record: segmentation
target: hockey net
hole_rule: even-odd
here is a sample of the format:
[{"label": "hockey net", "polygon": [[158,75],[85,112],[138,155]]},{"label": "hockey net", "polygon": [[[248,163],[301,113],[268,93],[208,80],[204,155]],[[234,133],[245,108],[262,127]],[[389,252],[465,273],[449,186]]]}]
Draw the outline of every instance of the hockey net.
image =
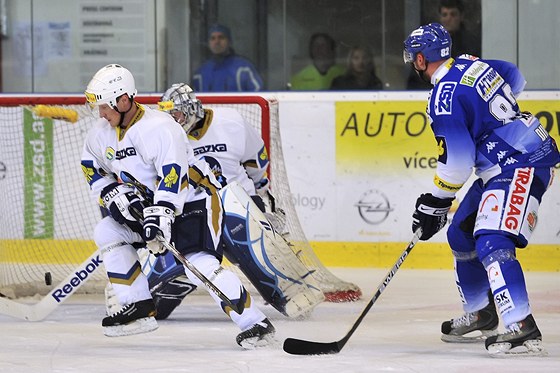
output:
[{"label": "hockey net", "polygon": [[[80,159],[85,136],[95,119],[86,107],[82,96],[5,97],[0,97],[0,188],[2,207],[0,217],[0,296],[11,298],[46,294],[76,269],[76,265],[92,254],[96,249],[92,236],[95,225],[101,217],[97,204],[91,197],[80,166]],[[337,277],[323,265],[306,239],[293,204],[283,157],[279,128],[277,101],[257,96],[204,96],[199,96],[205,107],[226,106],[236,108],[247,121],[261,132],[270,156],[271,189],[276,198],[276,205],[285,211],[287,237],[294,251],[309,269],[325,294],[326,300],[334,302],[354,301],[360,298],[361,293],[358,287]],[[103,294],[106,282],[104,271],[95,271],[79,291]],[[138,96],[138,102],[156,107],[159,96]]]}]

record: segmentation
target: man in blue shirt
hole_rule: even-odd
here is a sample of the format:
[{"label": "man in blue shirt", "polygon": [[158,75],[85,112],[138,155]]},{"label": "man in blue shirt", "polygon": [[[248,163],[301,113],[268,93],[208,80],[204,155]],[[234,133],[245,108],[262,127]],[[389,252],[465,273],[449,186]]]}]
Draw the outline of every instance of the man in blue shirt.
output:
[{"label": "man in blue shirt", "polygon": [[232,42],[230,29],[225,26],[217,24],[209,27],[208,38],[209,48],[213,56],[204,63],[195,73],[192,79],[192,85],[195,91],[202,92],[228,92],[259,91],[263,89],[263,81],[253,64],[247,59],[236,54],[231,46]]},{"label": "man in blue shirt", "polygon": [[[547,354],[542,345],[542,337],[531,312],[523,271],[516,257],[516,248],[525,248],[537,222],[537,213],[543,195],[552,182],[554,167],[560,160],[557,144],[532,114],[520,111],[516,99],[525,87],[525,79],[515,65],[505,61],[485,60],[469,55],[462,55],[455,59],[451,58],[451,38],[445,28],[436,22],[415,29],[404,42],[404,60],[411,65],[422,79],[434,85],[428,100],[427,112],[437,144],[439,157],[432,190],[418,197],[412,223],[413,230],[422,229],[421,240],[428,240],[445,226],[449,209],[456,194],[468,180],[473,170],[478,177],[463,198],[447,232],[448,241],[455,259],[456,281],[466,315],[442,323],[442,340],[446,342],[484,341],[490,356],[526,355],[541,356]],[[497,311],[507,329],[502,335],[495,332],[499,321]],[[471,337],[473,332],[481,333],[476,337]]]}]

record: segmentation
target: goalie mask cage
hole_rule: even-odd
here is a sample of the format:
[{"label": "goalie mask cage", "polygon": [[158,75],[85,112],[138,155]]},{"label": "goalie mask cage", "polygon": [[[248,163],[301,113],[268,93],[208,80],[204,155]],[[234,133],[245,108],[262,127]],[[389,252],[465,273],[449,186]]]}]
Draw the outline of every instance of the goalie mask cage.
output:
[{"label": "goalie mask cage", "polygon": [[[76,266],[96,250],[92,237],[96,223],[101,217],[99,207],[91,196],[80,167],[80,160],[85,137],[95,119],[86,106],[83,96],[6,96],[0,97],[0,192],[3,197],[0,218],[0,295],[12,298],[46,294],[76,269]],[[286,212],[286,224],[292,248],[306,266],[313,271],[313,276],[320,285],[328,300],[338,302],[358,299],[361,294],[357,286],[340,279],[323,266],[306,239],[293,205],[282,152],[278,118],[278,105],[276,101],[258,96],[208,96],[198,95],[205,107],[226,106],[236,108],[247,121],[261,132],[270,156],[271,189],[276,198],[276,204]],[[79,291],[102,294],[107,280],[102,270],[95,272]],[[159,96],[137,96],[137,102],[156,107]]]}]

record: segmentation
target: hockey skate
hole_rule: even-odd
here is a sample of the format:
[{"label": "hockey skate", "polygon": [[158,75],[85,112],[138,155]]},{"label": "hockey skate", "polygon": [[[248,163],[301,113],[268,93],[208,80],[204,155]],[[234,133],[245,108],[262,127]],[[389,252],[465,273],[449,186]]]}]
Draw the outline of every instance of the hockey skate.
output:
[{"label": "hockey skate", "polygon": [[441,340],[445,342],[456,343],[473,343],[483,341],[490,336],[497,334],[497,329],[499,321],[493,300],[491,300],[489,304],[484,308],[478,311],[467,313],[461,317],[443,322],[441,326],[442,335]]},{"label": "hockey skate", "polygon": [[532,315],[528,315],[524,320],[514,323],[508,327],[505,333],[486,338],[485,346],[489,353],[493,357],[505,357],[528,356],[546,356],[547,352],[542,345],[542,336]]},{"label": "hockey skate", "polygon": [[250,328],[238,334],[236,338],[236,342],[242,347],[246,349],[255,349],[255,348],[267,346],[275,342],[275,329],[269,320],[267,318],[257,323]]},{"label": "hockey skate", "polygon": [[102,320],[102,324],[105,335],[109,337],[115,337],[151,332],[159,327],[155,318],[156,310],[154,303],[152,299],[147,299],[138,302],[132,303],[123,307],[121,310],[114,314],[106,317]]}]

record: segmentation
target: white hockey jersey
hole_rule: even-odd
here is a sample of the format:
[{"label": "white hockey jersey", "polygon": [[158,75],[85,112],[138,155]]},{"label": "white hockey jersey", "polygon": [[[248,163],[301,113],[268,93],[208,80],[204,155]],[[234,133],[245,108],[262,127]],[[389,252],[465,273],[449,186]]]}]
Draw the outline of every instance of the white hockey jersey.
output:
[{"label": "white hockey jersey", "polygon": [[219,182],[224,185],[232,181],[238,181],[249,195],[255,195],[257,189],[268,184],[267,171],[269,160],[264,142],[259,132],[245,121],[238,111],[230,108],[217,108],[213,109],[205,109],[205,117],[202,127],[192,130],[188,137],[196,156],[203,159],[208,163]]},{"label": "white hockey jersey", "polygon": [[103,188],[110,184],[131,177],[137,182],[148,188],[149,193],[153,195],[153,202],[165,201],[174,204],[177,213],[181,212],[185,203],[204,198],[208,195],[196,189],[200,184],[215,191],[217,183],[212,186],[212,181],[207,175],[211,173],[207,165],[197,160],[182,128],[167,114],[138,104],[138,112],[126,129],[112,128],[105,119],[100,118],[89,132],[84,145],[81,164],[94,198],[98,198]]}]

